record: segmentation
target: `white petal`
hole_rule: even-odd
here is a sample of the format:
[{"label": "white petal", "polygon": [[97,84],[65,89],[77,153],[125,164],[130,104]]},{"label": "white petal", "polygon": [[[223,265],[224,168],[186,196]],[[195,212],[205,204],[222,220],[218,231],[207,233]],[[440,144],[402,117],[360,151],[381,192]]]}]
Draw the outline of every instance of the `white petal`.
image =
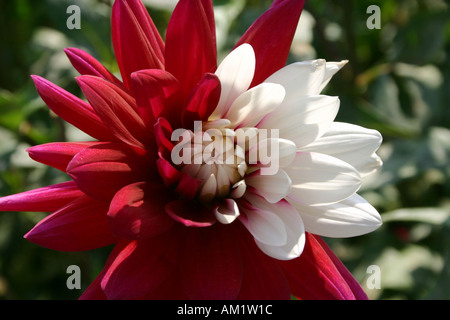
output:
[{"label": "white petal", "polygon": [[261,129],[279,129],[279,137],[293,141],[298,148],[313,142],[326,132],[336,116],[339,109],[340,101],[338,97],[333,97],[321,95],[315,96],[304,96],[291,100],[287,102],[283,102],[279,108],[264,118],[258,126]]},{"label": "white petal", "polygon": [[353,195],[361,187],[361,178],[358,172],[349,164],[341,160],[324,154],[308,152],[298,152],[296,157],[290,167],[284,169],[292,180],[292,189],[288,196],[289,200],[301,205],[324,205],[339,202]]},{"label": "white petal", "polygon": [[264,175],[259,172],[261,171],[256,172],[245,179],[246,184],[251,187],[255,188],[257,193],[265,198],[269,203],[275,203],[279,201],[288,195],[291,189],[291,180],[284,170],[280,169],[276,174],[270,175]]},{"label": "white petal", "polygon": [[377,170],[382,164],[381,160],[374,152],[380,147],[382,140],[382,136],[378,131],[365,128],[355,125],[344,123],[334,122],[330,127],[326,133],[319,139],[306,146],[301,148],[302,151],[306,151],[323,153],[340,159],[350,164],[358,170],[362,176],[364,176]]},{"label": "white petal", "polygon": [[329,82],[334,75],[345,66],[348,62],[348,60],[343,60],[339,62],[327,62],[326,64],[326,68],[324,78],[322,83],[320,87],[320,92],[322,91]]},{"label": "white petal", "polygon": [[268,245],[255,239],[256,243],[261,250],[268,255],[276,259],[283,260],[288,260],[296,258],[300,256],[303,250],[305,242],[305,228],[301,216],[297,210],[290,204],[287,201],[283,200],[275,204],[270,204],[263,200],[262,198],[255,195],[248,194],[246,197],[253,205],[275,213],[284,223],[287,233],[287,240],[285,245],[279,246]]},{"label": "white petal", "polygon": [[258,145],[249,150],[249,155],[250,159],[257,159],[264,164],[268,165],[275,162],[281,168],[287,167],[291,164],[294,159],[296,155],[296,147],[295,143],[289,140],[276,138],[271,138],[267,139],[264,139],[258,143]]},{"label": "white petal", "polygon": [[229,224],[233,222],[240,214],[239,209],[235,201],[231,199],[225,199],[216,207],[215,211],[214,209],[215,216],[220,223],[225,224]]},{"label": "white petal", "polygon": [[202,187],[202,188],[199,194],[199,197],[202,201],[207,202],[211,201],[215,196],[216,195],[217,185],[216,179],[214,174],[211,174]]},{"label": "white petal", "polygon": [[320,93],[325,74],[326,66],[326,61],[322,59],[307,61],[290,64],[276,72],[263,82],[276,83],[280,84],[286,89],[286,100],[306,95],[316,95]]},{"label": "white petal", "polygon": [[240,198],[245,194],[246,190],[246,185],[244,180],[241,180],[232,186],[230,194],[231,197],[236,199],[239,198]]},{"label": "white petal", "polygon": [[241,95],[234,101],[225,117],[231,121],[231,126],[234,127],[241,126],[254,127],[263,117],[277,108],[283,101],[285,94],[285,90],[281,85],[269,83],[263,83],[247,91]]},{"label": "white petal", "polygon": [[318,235],[327,237],[342,238],[358,236],[371,232],[381,226],[382,222],[381,216],[374,207],[369,204],[366,200],[357,194],[341,202],[325,206],[302,206],[294,204],[294,206],[300,213],[304,222],[306,231]]},{"label": "white petal", "polygon": [[282,246],[286,244],[287,240],[287,232],[283,221],[273,212],[250,206],[249,204],[244,206],[240,206],[240,211],[246,214],[245,216],[241,215],[239,217],[240,220],[256,240],[267,245]]},{"label": "white petal", "polygon": [[221,118],[225,115],[229,108],[236,98],[248,89],[253,79],[255,68],[255,55],[252,47],[248,44],[243,44],[228,54],[219,66],[216,72],[221,84],[221,94],[217,108],[215,110],[210,117],[209,120],[216,120]]}]

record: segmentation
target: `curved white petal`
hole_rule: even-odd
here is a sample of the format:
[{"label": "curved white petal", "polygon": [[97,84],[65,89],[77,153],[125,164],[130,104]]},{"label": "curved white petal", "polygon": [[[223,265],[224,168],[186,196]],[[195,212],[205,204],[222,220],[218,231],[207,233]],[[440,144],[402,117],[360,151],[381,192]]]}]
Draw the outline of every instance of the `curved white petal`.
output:
[{"label": "curved white petal", "polygon": [[223,224],[229,224],[236,220],[235,219],[239,217],[240,213],[238,206],[234,200],[232,199],[225,199],[214,209],[215,216],[218,221]]},{"label": "curved white petal", "polygon": [[276,72],[264,81],[264,82],[281,84],[286,90],[286,101],[302,96],[309,95],[316,95],[320,93],[326,70],[326,61],[323,59],[314,60],[294,63],[283,68]]},{"label": "curved white petal", "polygon": [[352,237],[362,235],[373,231],[382,225],[382,220],[380,215],[375,208],[359,195],[355,194],[344,201],[330,205],[322,206],[303,206],[296,204],[293,205],[300,213],[304,222],[306,231],[322,236],[328,237],[341,238]]},{"label": "curved white petal", "polygon": [[256,240],[267,245],[278,246],[282,246],[286,244],[287,240],[287,233],[285,225],[278,215],[273,212],[249,205],[241,205],[240,210],[244,215],[240,214],[239,219]]},{"label": "curved white petal", "polygon": [[245,179],[246,184],[251,187],[255,188],[257,193],[265,198],[269,203],[275,203],[286,197],[289,193],[291,189],[291,180],[284,170],[279,169],[277,173],[272,175],[264,175],[259,172],[261,171],[256,172]]},{"label": "curved white petal", "polygon": [[369,129],[359,126],[346,123],[334,122],[323,136],[317,140],[306,146],[301,148],[302,151],[306,151],[323,153],[340,159],[350,164],[359,171],[362,177],[375,171],[381,166],[382,162],[380,158],[374,153],[380,146],[382,142],[382,136],[378,131]]},{"label": "curved white petal", "polygon": [[277,108],[283,101],[285,94],[285,90],[280,84],[267,83],[263,83],[247,91],[238,97],[233,103],[229,109],[225,117],[231,122],[231,126],[235,127],[239,126],[244,127],[253,127],[265,116]]},{"label": "curved white petal", "polygon": [[287,233],[287,239],[286,244],[280,246],[270,245],[262,242],[257,239],[254,240],[258,246],[263,252],[272,257],[279,260],[288,260],[296,258],[300,256],[303,250],[305,243],[305,228],[300,214],[291,204],[284,200],[274,204],[271,204],[267,202],[262,198],[256,195],[249,194],[245,196],[253,205],[275,213],[283,222]]},{"label": "curved white petal", "polygon": [[288,196],[289,200],[297,204],[306,205],[324,205],[339,202],[353,195],[361,187],[361,178],[358,172],[352,166],[345,162],[336,158],[324,154],[309,152],[298,152],[293,162],[289,167],[284,169],[292,180],[292,189]]},{"label": "curved white petal", "polygon": [[208,120],[216,120],[221,118],[225,115],[229,108],[236,98],[247,90],[252,82],[255,70],[255,55],[252,47],[248,44],[243,44],[227,55],[219,66],[216,72],[221,84],[221,94],[218,105]]},{"label": "curved white petal", "polygon": [[343,60],[339,62],[327,62],[326,64],[326,68],[323,81],[320,87],[320,92],[324,89],[334,75],[345,66],[348,62],[348,60]]},{"label": "curved white petal", "polygon": [[279,129],[279,137],[285,139],[293,141],[298,148],[311,143],[317,139],[327,131],[329,127],[333,122],[339,110],[340,102],[339,97],[334,97],[322,95],[314,96],[302,96],[296,99],[293,99],[287,102],[285,100],[278,109],[268,115],[258,124],[258,128],[263,129]]}]

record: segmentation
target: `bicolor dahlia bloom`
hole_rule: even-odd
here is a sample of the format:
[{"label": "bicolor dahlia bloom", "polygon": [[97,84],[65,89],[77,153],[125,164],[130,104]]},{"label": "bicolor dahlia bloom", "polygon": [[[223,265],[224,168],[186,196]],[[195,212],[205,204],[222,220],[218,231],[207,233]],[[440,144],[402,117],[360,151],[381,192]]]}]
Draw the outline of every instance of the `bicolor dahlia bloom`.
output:
[{"label": "bicolor dahlia bloom", "polygon": [[88,103],[38,76],[32,76],[38,92],[47,105],[62,118],[96,139],[95,141],[51,143],[32,147],[28,151],[32,159],[66,172],[71,181],[1,198],[0,209],[4,211],[37,211],[52,212],[25,235],[26,239],[47,248],[65,251],[79,251],[114,245],[103,270],[82,295],[84,299],[289,299],[294,296],[300,299],[363,299],[367,297],[357,282],[320,237],[352,237],[374,231],[381,223],[380,214],[358,194],[362,177],[376,170],[382,163],[375,153],[382,141],[379,132],[350,124],[334,122],[339,106],[339,98],[321,95],[322,89],[346,62],[306,61],[285,66],[291,43],[303,6],[304,0],[275,0],[270,8],[253,24],[218,66],[212,0],[180,0],[172,14],[164,43],[140,0],[115,0],[112,14],[112,40],[121,76],[121,81],[86,52],[72,48],[65,51],[80,75],[77,80]]}]

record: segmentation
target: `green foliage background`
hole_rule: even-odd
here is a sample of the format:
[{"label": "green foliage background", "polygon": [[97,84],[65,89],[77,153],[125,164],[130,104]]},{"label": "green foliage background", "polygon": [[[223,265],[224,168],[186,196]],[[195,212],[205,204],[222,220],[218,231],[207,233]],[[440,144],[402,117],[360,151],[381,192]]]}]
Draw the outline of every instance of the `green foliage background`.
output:
[{"label": "green foliage background", "polygon": [[[443,0],[388,0],[384,1],[330,0],[307,0],[299,32],[292,48],[290,62],[315,58],[324,58],[329,61],[350,60],[349,64],[336,76],[327,88],[327,94],[340,96],[341,108],[337,120],[348,122],[379,130],[385,139],[379,153],[385,163],[381,172],[367,179],[360,193],[381,212],[385,225],[371,234],[351,239],[325,239],[360,282],[371,299],[450,299],[450,67],[450,4]],[[0,0],[0,197],[67,180],[61,172],[30,161],[25,150],[29,146],[55,141],[84,140],[85,136],[53,115],[38,96],[29,75],[38,74],[77,95],[82,95],[73,78],[77,74],[71,67],[62,49],[66,47],[77,47],[88,51],[114,72],[118,71],[111,44],[110,31],[111,1],[105,0]],[[0,299],[77,299],[82,290],[68,290],[66,286],[66,268],[73,264],[80,266],[82,273],[82,289],[86,288],[102,268],[110,248],[78,253],[63,253],[40,248],[22,238],[46,213],[11,213],[0,213]],[[225,54],[253,21],[270,6],[271,0],[215,1],[220,53]],[[152,6],[152,0],[146,0],[148,8],[162,35],[170,17],[170,9]],[[67,7],[73,4],[81,7],[81,30],[70,30],[66,27]],[[366,11],[369,5],[378,5],[381,10],[381,29],[369,29],[365,24],[370,15]],[[381,289],[370,289],[370,275],[367,268],[372,265],[379,265],[381,273]]]}]

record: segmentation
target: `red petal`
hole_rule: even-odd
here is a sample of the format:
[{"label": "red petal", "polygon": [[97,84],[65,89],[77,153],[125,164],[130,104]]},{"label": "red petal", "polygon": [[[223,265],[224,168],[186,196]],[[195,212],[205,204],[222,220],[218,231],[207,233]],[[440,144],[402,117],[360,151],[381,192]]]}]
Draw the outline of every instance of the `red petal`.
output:
[{"label": "red petal", "polygon": [[99,142],[68,142],[64,143],[50,143],[36,146],[28,148],[27,150],[29,154],[32,159],[41,163],[48,165],[65,172],[68,164],[77,153],[86,148],[90,146],[94,145]]},{"label": "red petal", "polygon": [[55,211],[66,205],[84,194],[81,192],[73,181],[72,181],[62,183],[32,190],[21,193],[0,198],[0,211],[19,211],[42,212],[50,212]]},{"label": "red petal", "polygon": [[195,228],[188,231],[186,239],[184,243],[180,274],[184,291],[189,298],[194,300],[201,299],[216,299],[221,300],[232,299],[236,299],[241,287],[243,272],[240,250],[229,227],[218,224],[213,227],[199,229]]},{"label": "red petal", "polygon": [[206,121],[217,106],[218,102],[219,102],[221,89],[220,81],[216,75],[208,73],[202,79],[194,90],[190,98],[187,106],[183,114],[183,128],[190,129],[194,129],[194,121]]},{"label": "red petal", "polygon": [[102,278],[103,277],[99,276],[94,279],[94,280],[78,299],[81,300],[105,300],[107,299],[101,287],[101,280]]},{"label": "red petal", "polygon": [[285,66],[293,39],[304,4],[305,0],[275,0],[270,8],[258,19],[253,24],[242,37],[236,45],[236,47],[248,42],[254,49],[256,58],[256,68],[255,73],[251,87],[258,85],[275,72]]},{"label": "red petal", "polygon": [[171,140],[173,130],[171,124],[164,118],[159,118],[155,124],[154,129],[155,139],[158,146],[158,150],[161,158],[170,159],[171,157],[171,152],[174,146],[173,142]]},{"label": "red petal", "polygon": [[108,203],[96,201],[87,196],[81,196],[66,206],[42,220],[29,232],[25,236],[26,239],[34,243],[49,249],[63,251],[81,251],[90,250],[106,246],[115,242],[108,223],[106,213],[108,209]]},{"label": "red petal", "polygon": [[216,220],[214,216],[213,209],[209,208],[202,204],[191,200],[181,199],[183,200],[176,200],[168,203],[165,208],[167,214],[171,216],[175,220],[180,223],[188,227],[208,227],[214,224]]},{"label": "red petal", "polygon": [[108,214],[112,231],[118,236],[130,239],[147,239],[161,234],[173,226],[174,222],[166,213],[164,208],[166,203],[170,200],[170,193],[159,185],[144,183],[135,183],[127,186],[118,191],[111,202],[110,208]]},{"label": "red petal", "polygon": [[197,194],[198,190],[203,182],[202,180],[196,179],[186,174],[182,174],[182,175],[179,181],[176,189],[177,193],[181,195],[190,200],[194,199]]},{"label": "red petal", "polygon": [[155,160],[146,151],[136,148],[132,148],[124,144],[118,143],[104,143],[87,148],[78,153],[69,164],[67,168],[67,172],[73,179],[84,193],[101,200],[110,200],[118,190],[129,184],[155,178],[157,174],[155,166]]},{"label": "red petal", "polygon": [[366,295],[360,286],[339,259],[332,252],[320,237],[307,233],[304,251],[300,257],[289,261],[280,261],[279,263],[283,268],[291,286],[292,294],[301,299],[340,300],[367,299]]},{"label": "red petal", "polygon": [[128,144],[140,147],[149,142],[150,136],[146,129],[145,124],[138,114],[136,102],[134,98],[118,86],[101,78],[90,76],[79,76],[77,81],[86,97],[92,106],[100,116],[103,121],[118,139]]},{"label": "red petal", "polygon": [[158,171],[166,186],[170,186],[174,184],[179,181],[182,175],[180,171],[179,171],[175,168],[166,160],[162,158],[159,158],[156,163],[157,165]]},{"label": "red petal", "polygon": [[205,7],[210,15],[210,9],[207,5],[204,7],[201,0],[180,0],[173,13],[167,29],[165,59],[166,57],[166,70],[172,74],[179,80],[184,97],[187,98],[190,92],[201,79],[205,73],[211,72],[215,72],[217,65],[216,45],[214,36],[211,32],[210,20],[205,11]]},{"label": "red petal", "polygon": [[67,48],[64,50],[70,61],[76,70],[82,75],[90,75],[100,77],[104,79],[112,82],[120,86],[124,84],[116,77],[98,61],[85,51],[75,48]]},{"label": "red petal", "polygon": [[113,6],[112,17],[112,39],[116,57],[123,80],[126,87],[131,87],[131,74],[136,71],[146,69],[164,69],[164,44],[151,18],[142,2],[138,0],[116,0]]},{"label": "red petal", "polygon": [[165,109],[170,111],[170,113],[175,114],[179,117],[180,111],[175,110],[174,108],[180,108],[181,104],[178,102],[179,84],[176,78],[166,71],[157,69],[150,70],[144,70],[136,72],[131,75],[133,92],[138,105],[138,111],[141,117],[149,128],[153,129],[153,126],[158,118],[160,117]]},{"label": "red petal", "polygon": [[35,84],[37,90],[39,94],[48,107],[63,119],[96,139],[106,141],[118,141],[110,132],[96,113],[89,104],[43,78],[38,76],[31,76]]},{"label": "red petal", "polygon": [[101,282],[102,288],[108,299],[133,299],[138,298],[151,292],[158,288],[170,276],[177,265],[178,239],[178,232],[168,232],[160,236],[151,239],[147,241],[132,241],[119,251],[115,249],[108,260],[109,267],[105,269],[104,275]]},{"label": "red petal", "polygon": [[253,239],[248,232],[241,225],[237,225],[239,228],[238,240],[239,238],[239,247],[241,251],[241,256],[243,261],[244,275],[243,281],[238,299],[247,300],[289,300],[291,297],[289,285],[283,271],[278,265],[276,260],[263,253],[256,245]]}]

